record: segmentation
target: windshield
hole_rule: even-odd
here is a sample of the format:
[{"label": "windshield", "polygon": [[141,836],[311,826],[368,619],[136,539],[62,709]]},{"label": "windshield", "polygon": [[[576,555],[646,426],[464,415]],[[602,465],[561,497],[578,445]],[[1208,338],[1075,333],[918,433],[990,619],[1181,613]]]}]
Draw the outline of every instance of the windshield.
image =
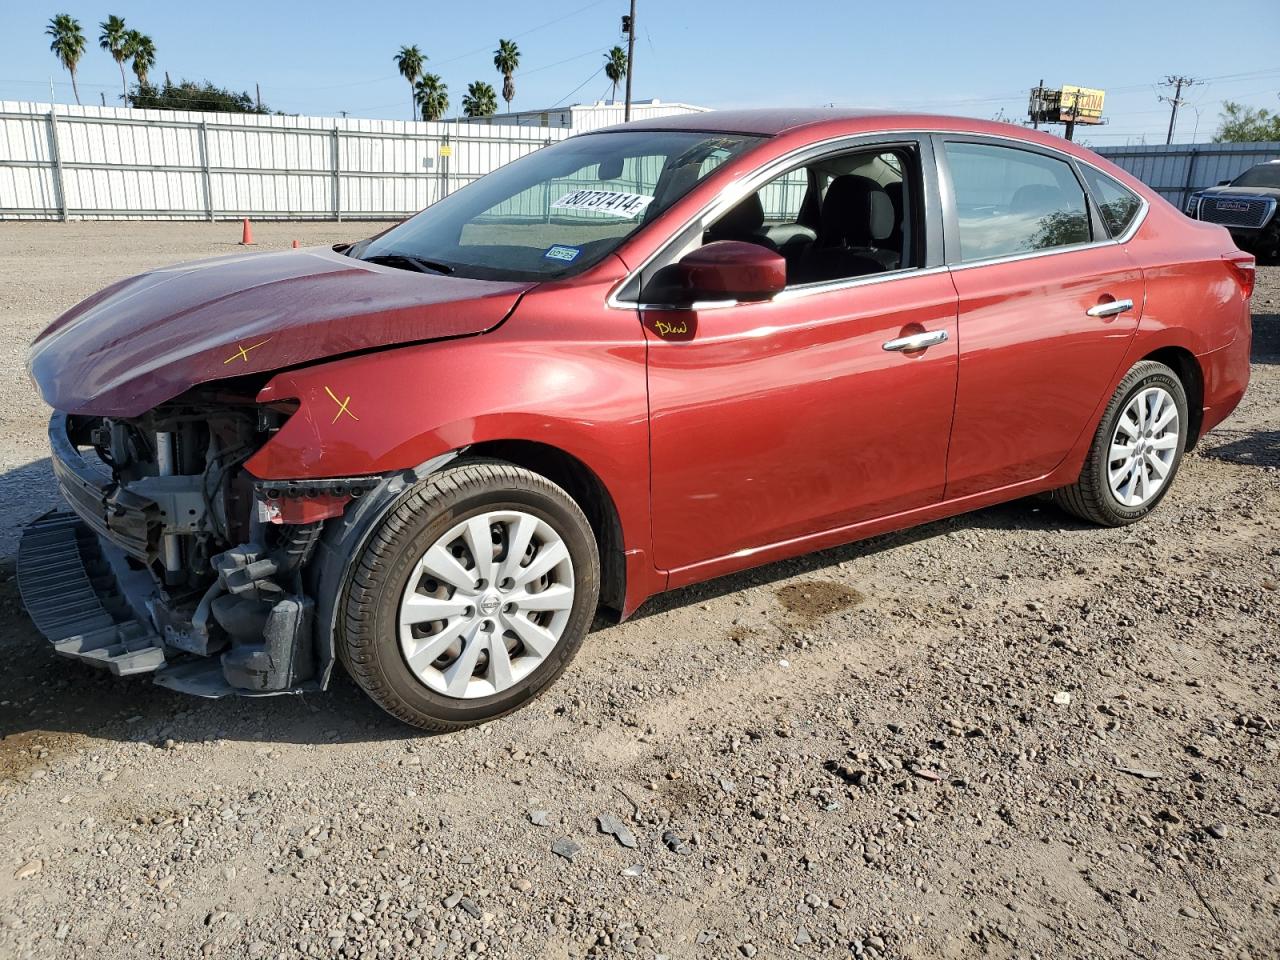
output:
[{"label": "windshield", "polygon": [[639,228],[678,200],[721,164],[760,143],[764,138],[689,131],[627,131],[579,136],[545,148],[490,173],[379,236],[353,246],[347,254],[363,259],[381,259],[391,265],[481,279],[536,280],[574,275],[604,258]]},{"label": "windshield", "polygon": [[1231,185],[1236,186],[1244,186],[1280,188],[1280,162],[1272,162],[1257,165],[1238,177]]}]

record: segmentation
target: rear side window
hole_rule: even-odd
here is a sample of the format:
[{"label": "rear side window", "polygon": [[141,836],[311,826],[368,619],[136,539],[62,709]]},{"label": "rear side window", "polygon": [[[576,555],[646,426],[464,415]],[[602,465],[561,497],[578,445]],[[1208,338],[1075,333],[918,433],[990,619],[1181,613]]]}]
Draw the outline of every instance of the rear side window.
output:
[{"label": "rear side window", "polygon": [[1140,198],[1113,178],[1081,163],[1083,175],[1112,237],[1120,236],[1129,228],[1141,207]]},{"label": "rear side window", "polygon": [[1029,151],[1008,147],[949,141],[944,146],[957,207],[960,260],[969,261],[1021,254],[1090,241],[1090,231],[1085,194],[1068,162]]}]

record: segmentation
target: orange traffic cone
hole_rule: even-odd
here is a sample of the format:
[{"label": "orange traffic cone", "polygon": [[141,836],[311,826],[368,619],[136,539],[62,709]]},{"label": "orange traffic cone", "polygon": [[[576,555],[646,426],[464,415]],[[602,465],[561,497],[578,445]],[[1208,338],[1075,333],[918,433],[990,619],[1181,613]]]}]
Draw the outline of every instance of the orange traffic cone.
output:
[{"label": "orange traffic cone", "polygon": [[247,217],[242,220],[242,239],[239,245],[255,245],[254,243],[250,221]]},{"label": "orange traffic cone", "polygon": [[292,242],[292,248],[294,249],[298,249],[300,245],[298,240],[295,238]]}]

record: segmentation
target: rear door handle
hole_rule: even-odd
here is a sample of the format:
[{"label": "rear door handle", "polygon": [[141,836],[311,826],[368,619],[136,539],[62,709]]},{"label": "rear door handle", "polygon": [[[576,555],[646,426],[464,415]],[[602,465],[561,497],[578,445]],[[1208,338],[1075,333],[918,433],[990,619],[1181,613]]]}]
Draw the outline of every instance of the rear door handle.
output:
[{"label": "rear door handle", "polygon": [[924,349],[948,340],[948,333],[944,330],[937,330],[918,333],[884,342],[882,346],[883,350],[903,352]]},{"label": "rear door handle", "polygon": [[1132,310],[1134,305],[1132,300],[1128,299],[1114,300],[1099,304],[1085,311],[1089,317],[1097,318],[1111,317]]}]

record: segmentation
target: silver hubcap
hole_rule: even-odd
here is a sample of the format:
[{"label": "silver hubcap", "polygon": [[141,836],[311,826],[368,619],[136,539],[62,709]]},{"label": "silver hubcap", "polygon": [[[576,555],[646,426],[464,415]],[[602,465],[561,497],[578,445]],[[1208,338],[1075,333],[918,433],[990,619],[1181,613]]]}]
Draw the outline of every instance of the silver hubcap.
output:
[{"label": "silver hubcap", "polygon": [[477,515],[457,524],[427,550],[411,575],[400,602],[399,631],[401,650],[413,674],[430,689],[450,697],[468,699],[498,694],[527,677],[550,655],[559,642],[571,613],[574,597],[574,571],[568,549],[554,529],[543,520],[519,511],[498,511]]},{"label": "silver hubcap", "polygon": [[1111,443],[1108,465],[1109,486],[1114,496],[1123,506],[1136,507],[1145,504],[1160,491],[1169,475],[1177,453],[1180,428],[1177,406],[1172,396],[1161,387],[1149,387],[1136,394],[1125,407],[1118,421]]}]

